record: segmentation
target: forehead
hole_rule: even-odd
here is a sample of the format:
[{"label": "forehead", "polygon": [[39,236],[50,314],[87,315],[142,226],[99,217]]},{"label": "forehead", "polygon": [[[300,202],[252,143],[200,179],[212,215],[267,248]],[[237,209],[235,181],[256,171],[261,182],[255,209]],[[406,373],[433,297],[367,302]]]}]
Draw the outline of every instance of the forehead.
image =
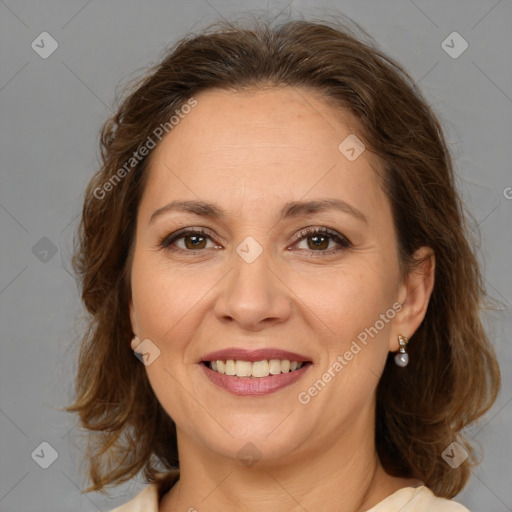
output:
[{"label": "forehead", "polygon": [[353,115],[339,107],[334,110],[334,104],[315,90],[292,87],[275,87],[263,90],[250,89],[237,92],[230,90],[214,89],[203,92],[196,97],[197,105],[173,130],[175,144],[190,143],[191,130],[195,131],[193,136],[201,139],[201,147],[195,147],[195,154],[199,155],[213,151],[219,153],[225,148],[231,152],[244,151],[254,148],[256,153],[265,155],[267,149],[277,154],[280,148],[292,147],[304,154],[311,153],[310,146],[321,147],[325,149],[337,149],[336,141],[345,135],[358,131],[357,123]]},{"label": "forehead", "polygon": [[186,114],[154,151],[152,156],[146,193],[155,207],[176,198],[202,199],[217,202],[229,209],[229,205],[267,204],[300,199],[304,197],[337,196],[347,200],[356,199],[360,209],[383,202],[383,195],[378,184],[377,174],[378,160],[366,150],[357,159],[350,161],[339,149],[340,144],[358,131],[357,122],[351,115],[324,99],[319,92],[300,88],[280,87],[263,90],[250,90],[239,92],[224,90],[208,90],[196,96],[197,105]]}]

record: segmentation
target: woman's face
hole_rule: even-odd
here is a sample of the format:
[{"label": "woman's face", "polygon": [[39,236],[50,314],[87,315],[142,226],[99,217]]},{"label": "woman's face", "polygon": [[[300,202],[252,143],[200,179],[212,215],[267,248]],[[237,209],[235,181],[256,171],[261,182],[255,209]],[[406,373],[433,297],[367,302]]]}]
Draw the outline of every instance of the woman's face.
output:
[{"label": "woman's face", "polygon": [[[374,157],[353,144],[355,127],[346,123],[351,119],[309,90],[284,87],[258,92],[207,91],[196,96],[197,105],[189,111],[155,149],[147,183],[139,208],[131,279],[132,287],[131,321],[133,329],[150,354],[146,371],[158,400],[177,425],[180,442],[192,443],[208,453],[235,458],[244,455],[268,458],[303,456],[333,446],[341,438],[373,440],[375,390],[389,350],[397,350],[401,305],[406,296],[399,271],[395,232],[389,203],[378,183]],[[304,364],[294,371],[287,371],[293,362]],[[219,360],[217,371],[206,361]]]}]

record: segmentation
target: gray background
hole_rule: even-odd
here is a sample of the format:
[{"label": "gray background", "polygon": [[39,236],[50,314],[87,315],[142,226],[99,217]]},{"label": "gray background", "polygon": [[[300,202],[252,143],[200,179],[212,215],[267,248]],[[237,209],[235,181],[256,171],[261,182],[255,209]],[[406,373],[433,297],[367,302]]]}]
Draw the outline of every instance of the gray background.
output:
[{"label": "gray background", "polygon": [[[121,84],[157,59],[165,47],[192,30],[197,30],[221,16],[231,17],[235,12],[255,9],[278,14],[282,9],[316,15],[341,11],[367,28],[384,50],[403,64],[418,82],[444,124],[454,158],[460,189],[481,230],[480,255],[490,296],[495,300],[495,310],[483,315],[496,347],[503,373],[503,389],[495,406],[469,433],[481,444],[486,456],[457,500],[475,512],[512,511],[511,458],[512,391],[511,292],[512,154],[512,5],[509,0],[417,0],[288,2],[278,1],[191,0],[186,2],[98,0],[46,1],[0,0],[0,147],[1,159],[0,220],[1,237],[0,276],[1,359],[0,370],[0,511],[105,511],[125,502],[144,486],[137,480],[111,491],[110,497],[99,494],[80,494],[87,483],[80,469],[80,440],[75,418],[58,410],[70,402],[82,310],[75,282],[69,271],[72,236],[77,223],[84,188],[98,162],[97,135]],[[445,52],[440,43],[455,30],[470,44],[467,50],[455,60]],[[43,31],[48,31],[60,46],[53,54],[44,60],[30,46]],[[52,445],[59,457],[45,470],[34,461],[49,462],[49,449],[38,449],[39,458],[30,456],[43,441]]]}]

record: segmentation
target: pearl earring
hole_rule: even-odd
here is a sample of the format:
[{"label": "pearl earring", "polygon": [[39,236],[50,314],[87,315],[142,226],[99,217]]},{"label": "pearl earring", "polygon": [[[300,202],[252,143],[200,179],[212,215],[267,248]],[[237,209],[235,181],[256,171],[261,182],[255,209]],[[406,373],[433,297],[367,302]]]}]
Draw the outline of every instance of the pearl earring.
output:
[{"label": "pearl earring", "polygon": [[396,354],[394,359],[396,364],[401,367],[407,366],[409,361],[409,357],[406,351],[409,340],[408,338],[402,335],[398,335],[399,345],[399,352]]}]

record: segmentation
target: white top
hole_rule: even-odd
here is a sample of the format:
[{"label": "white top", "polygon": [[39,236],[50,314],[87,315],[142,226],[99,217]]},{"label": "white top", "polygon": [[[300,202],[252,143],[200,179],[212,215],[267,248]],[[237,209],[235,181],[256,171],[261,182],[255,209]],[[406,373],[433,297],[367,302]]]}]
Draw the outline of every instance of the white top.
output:
[{"label": "white top", "polygon": [[[442,498],[436,497],[431,490],[424,486],[414,488],[412,487],[402,488],[386,498],[367,512],[468,512],[470,511],[462,505],[456,502]],[[158,512],[159,508],[158,499],[158,484],[154,483],[147,487],[132,500],[124,505],[113,510],[110,512]]]}]

